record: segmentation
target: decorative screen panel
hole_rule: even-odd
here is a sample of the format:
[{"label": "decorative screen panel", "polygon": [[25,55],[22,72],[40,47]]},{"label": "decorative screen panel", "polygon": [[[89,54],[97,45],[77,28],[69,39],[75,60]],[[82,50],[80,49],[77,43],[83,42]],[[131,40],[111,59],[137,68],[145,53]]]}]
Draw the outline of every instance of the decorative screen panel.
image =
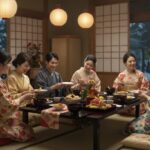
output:
[{"label": "decorative screen panel", "polygon": [[116,3],[118,4],[114,4],[97,6],[96,7],[96,54],[97,59],[98,59],[96,67],[96,71],[101,72],[119,72],[123,70],[124,66],[122,62],[122,57],[124,53],[128,51],[128,45],[129,25],[129,8],[128,3]]},{"label": "decorative screen panel", "polygon": [[22,52],[27,52],[29,50],[28,47],[29,43],[31,43],[31,45],[38,46],[41,53],[42,55],[43,43],[43,22],[42,20],[33,18],[25,17],[24,17],[17,16],[10,19],[10,52],[13,58],[19,53]]}]

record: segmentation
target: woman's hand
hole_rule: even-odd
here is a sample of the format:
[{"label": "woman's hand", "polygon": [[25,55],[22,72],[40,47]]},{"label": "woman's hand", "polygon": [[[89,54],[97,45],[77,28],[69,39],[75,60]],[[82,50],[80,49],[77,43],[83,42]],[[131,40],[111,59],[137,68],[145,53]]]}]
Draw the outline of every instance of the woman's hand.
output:
[{"label": "woman's hand", "polygon": [[24,95],[30,92],[34,92],[34,90],[30,90],[32,91],[24,91],[20,94],[23,95]]},{"label": "woman's hand", "polygon": [[24,101],[28,101],[30,104],[35,96],[35,93],[32,91],[28,92],[30,91],[27,92],[27,90],[20,98],[20,102],[22,103]]}]

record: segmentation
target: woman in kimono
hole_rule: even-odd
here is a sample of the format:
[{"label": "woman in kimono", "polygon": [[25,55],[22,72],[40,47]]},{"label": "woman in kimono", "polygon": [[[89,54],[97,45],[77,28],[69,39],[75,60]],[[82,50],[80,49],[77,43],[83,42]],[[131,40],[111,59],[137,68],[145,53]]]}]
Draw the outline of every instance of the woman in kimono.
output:
[{"label": "woman in kimono", "polygon": [[[33,90],[32,86],[31,86],[29,78],[26,74],[29,71],[30,67],[30,58],[26,53],[22,52],[16,56],[16,57],[12,62],[12,63],[15,68],[9,75],[7,81],[6,81],[8,89],[11,94],[11,95],[13,98],[17,98],[21,96],[22,94]],[[29,124],[31,124],[33,126],[39,124],[39,115],[34,113],[29,113]],[[22,118],[22,113],[19,111],[14,114],[13,115],[17,118],[21,120]],[[24,106],[28,104],[28,101],[25,101],[25,102],[20,105],[23,106]]]},{"label": "woman in kimono", "polygon": [[26,101],[28,101],[28,103],[30,103],[34,95],[34,93],[32,92],[27,92],[23,94],[19,97],[15,99],[14,99],[8,91],[8,89],[4,81],[4,79],[6,80],[8,79],[4,78],[8,72],[8,64],[11,59],[10,55],[4,51],[0,51],[0,143],[1,145],[4,144],[8,143],[8,140],[21,141],[26,141],[30,139],[34,136],[32,128],[20,121],[15,119],[12,115],[14,113],[19,110],[20,105]]},{"label": "woman in kimono", "polygon": [[101,82],[95,71],[93,70],[95,66],[96,62],[96,57],[90,54],[86,56],[84,60],[84,66],[77,70],[77,72],[76,70],[72,76],[71,81],[72,82],[75,84],[72,86],[72,89],[81,88],[85,86],[89,83],[89,80],[94,80],[95,82],[95,90],[98,92],[102,91],[101,90]]},{"label": "woman in kimono", "polygon": [[64,90],[63,86],[64,86],[62,82],[62,78],[60,74],[57,71],[56,73],[56,69],[58,65],[59,59],[57,54],[53,52],[48,52],[48,53],[45,58],[46,58],[46,66],[41,69],[37,75],[35,81],[36,88],[40,88],[47,89],[47,92],[44,93],[39,96],[42,97],[51,97],[64,96]]},{"label": "woman in kimono", "polygon": [[26,53],[22,52],[20,53],[16,56],[16,57],[12,62],[12,63],[15,68],[16,69],[12,71],[8,77],[7,84],[9,91],[14,98],[17,98],[21,96],[23,94],[21,93],[26,93],[28,91],[33,90],[32,86],[31,86],[29,78],[26,74],[29,70],[30,68],[30,59],[28,55]]},{"label": "woman in kimono", "polygon": [[[115,80],[113,84],[113,86],[116,90],[121,91],[139,90],[148,90],[149,88],[149,83],[145,76],[144,77],[144,73],[136,69],[136,57],[131,53],[127,52],[123,57],[123,62],[126,67],[126,68],[123,72],[119,73],[118,77]],[[143,113],[145,112],[145,103],[142,103],[141,105],[140,112]],[[125,114],[133,115],[135,110],[133,109],[129,109]]]}]

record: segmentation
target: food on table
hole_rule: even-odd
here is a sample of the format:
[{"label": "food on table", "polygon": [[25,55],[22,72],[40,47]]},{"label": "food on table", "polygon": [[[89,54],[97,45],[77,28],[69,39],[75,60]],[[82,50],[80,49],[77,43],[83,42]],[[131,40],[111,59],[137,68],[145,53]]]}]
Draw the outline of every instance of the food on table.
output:
[{"label": "food on table", "polygon": [[96,109],[94,108],[99,109],[103,109],[103,110],[111,108],[113,106],[111,104],[107,104],[104,100],[103,96],[99,96],[101,97],[96,97],[90,101],[89,105],[86,105],[86,107]]},{"label": "food on table", "polygon": [[127,96],[127,100],[131,100],[135,98],[134,96],[128,95]]},{"label": "food on table", "polygon": [[55,103],[57,104],[53,104],[53,106],[55,109],[56,110],[63,110],[65,108],[65,104],[61,103]]},{"label": "food on table", "polygon": [[79,100],[81,98],[77,95],[73,94],[69,94],[65,97],[65,100],[71,101],[70,100],[72,101],[73,100]]}]

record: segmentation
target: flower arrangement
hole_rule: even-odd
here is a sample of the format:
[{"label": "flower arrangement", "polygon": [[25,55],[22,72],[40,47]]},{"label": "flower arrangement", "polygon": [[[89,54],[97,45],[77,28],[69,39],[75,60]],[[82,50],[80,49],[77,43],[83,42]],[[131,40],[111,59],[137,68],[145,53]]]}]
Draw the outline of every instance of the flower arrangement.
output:
[{"label": "flower arrangement", "polygon": [[37,44],[29,42],[27,45],[27,52],[31,58],[31,67],[33,68],[37,68],[41,67],[41,58],[40,60],[41,51],[40,53],[41,48],[41,44]]},{"label": "flower arrangement", "polygon": [[83,101],[85,101],[87,97],[93,98],[94,97],[97,95],[97,91],[95,89],[95,80],[89,80],[88,83],[85,88],[81,90],[81,96]]}]

